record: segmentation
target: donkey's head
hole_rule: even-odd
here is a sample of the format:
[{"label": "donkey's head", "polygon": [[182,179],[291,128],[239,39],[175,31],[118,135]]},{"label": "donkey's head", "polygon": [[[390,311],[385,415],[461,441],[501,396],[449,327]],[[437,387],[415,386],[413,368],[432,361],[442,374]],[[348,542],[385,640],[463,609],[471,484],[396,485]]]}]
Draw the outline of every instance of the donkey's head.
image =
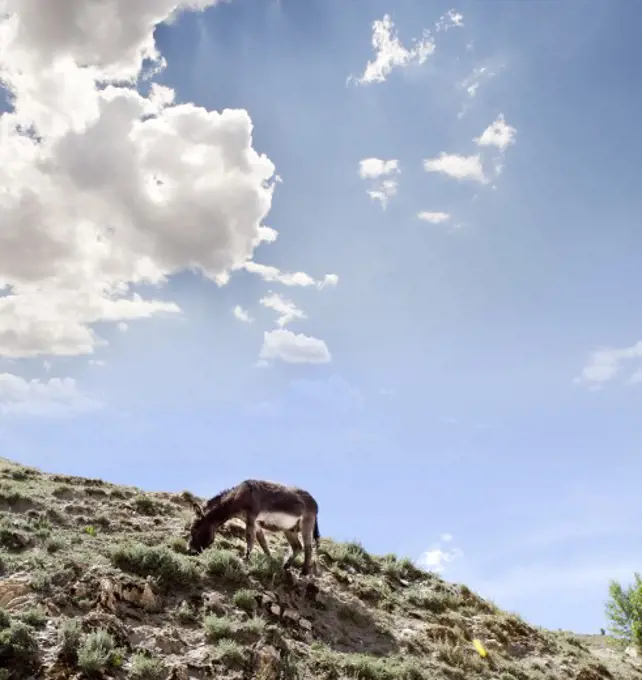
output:
[{"label": "donkey's head", "polygon": [[200,505],[194,503],[195,517],[190,528],[190,536],[187,547],[188,553],[193,554],[201,553],[213,543],[215,536],[217,527],[217,523],[210,515],[205,513]]}]

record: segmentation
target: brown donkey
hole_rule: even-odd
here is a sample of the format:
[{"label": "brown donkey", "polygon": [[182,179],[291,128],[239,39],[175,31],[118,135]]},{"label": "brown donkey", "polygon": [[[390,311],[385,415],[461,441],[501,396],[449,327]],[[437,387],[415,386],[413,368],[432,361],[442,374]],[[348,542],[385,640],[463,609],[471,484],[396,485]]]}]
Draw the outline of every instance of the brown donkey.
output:
[{"label": "brown donkey", "polygon": [[284,563],[284,568],[289,568],[302,549],[298,536],[300,530],[303,540],[304,559],[302,574],[309,574],[313,540],[318,550],[320,536],[317,521],[318,505],[312,495],[303,489],[263,480],[245,480],[236,486],[221,492],[201,506],[194,502],[196,516],[191,527],[188,551],[193,554],[202,552],[213,543],[217,529],[231,518],[241,518],[246,524],[246,548],[245,560],[249,559],[256,538],[266,555],[271,555],[263,530],[283,532],[291,548],[291,553]]}]

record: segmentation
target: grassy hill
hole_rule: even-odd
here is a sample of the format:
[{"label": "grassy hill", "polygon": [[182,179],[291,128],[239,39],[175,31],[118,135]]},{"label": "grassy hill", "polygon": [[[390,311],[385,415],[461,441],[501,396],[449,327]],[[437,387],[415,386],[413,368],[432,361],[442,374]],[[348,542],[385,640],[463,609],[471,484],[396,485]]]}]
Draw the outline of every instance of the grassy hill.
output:
[{"label": "grassy hill", "polygon": [[[195,558],[185,554],[185,535],[193,514],[185,494],[150,493],[97,480],[45,473],[0,458],[0,679],[42,678],[55,679],[101,677],[180,680],[212,678],[271,679],[456,680],[483,678],[506,680],[589,680],[642,678],[642,665],[602,637],[590,638],[539,629],[483,600],[465,586],[452,584],[395,556],[373,556],[359,545],[322,539],[318,575],[304,579],[296,569],[288,576],[256,547],[249,566],[240,561],[244,548],[242,523],[230,523],[210,550]],[[481,657],[471,642],[480,639],[489,655]],[[270,534],[270,544],[286,551],[286,542]]]}]

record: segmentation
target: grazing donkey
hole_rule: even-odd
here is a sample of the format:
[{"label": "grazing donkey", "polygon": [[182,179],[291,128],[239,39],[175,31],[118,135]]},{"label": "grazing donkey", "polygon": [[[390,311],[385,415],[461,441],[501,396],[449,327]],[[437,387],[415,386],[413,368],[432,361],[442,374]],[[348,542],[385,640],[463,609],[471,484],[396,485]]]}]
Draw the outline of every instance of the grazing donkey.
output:
[{"label": "grazing donkey", "polygon": [[318,528],[318,504],[311,494],[302,489],[264,480],[245,480],[236,486],[221,492],[201,506],[193,501],[196,516],[191,527],[188,551],[193,554],[201,552],[213,543],[217,529],[231,518],[241,518],[246,524],[246,548],[245,560],[249,559],[256,538],[267,557],[271,556],[263,530],[283,532],[291,548],[291,553],[282,566],[288,569],[302,549],[297,535],[300,530],[303,540],[304,559],[302,574],[309,574],[313,539],[318,552],[320,534]]}]

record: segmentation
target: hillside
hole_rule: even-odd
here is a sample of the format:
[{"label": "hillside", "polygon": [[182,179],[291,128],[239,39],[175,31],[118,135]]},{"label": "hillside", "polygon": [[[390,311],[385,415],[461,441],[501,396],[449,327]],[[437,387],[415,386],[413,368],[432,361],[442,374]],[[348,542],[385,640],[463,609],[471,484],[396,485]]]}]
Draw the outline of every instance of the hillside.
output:
[{"label": "hillside", "polygon": [[[0,679],[105,677],[147,679],[256,678],[260,680],[324,678],[361,678],[365,680],[460,680],[486,677],[507,680],[589,680],[642,678],[642,669],[636,660],[609,647],[606,638],[590,639],[538,629],[482,599],[464,586],[451,584],[396,557],[368,555],[358,544],[343,544],[322,538],[319,574],[304,580],[296,569],[288,577],[256,547],[248,568],[240,560],[244,547],[242,524],[230,524],[217,539],[215,547],[196,557],[184,555],[186,530],[194,514],[184,494],[150,493],[97,480],[44,473],[0,458]],[[482,658],[471,642],[479,638],[489,653]],[[270,534],[270,545],[285,548],[285,541]]]}]

